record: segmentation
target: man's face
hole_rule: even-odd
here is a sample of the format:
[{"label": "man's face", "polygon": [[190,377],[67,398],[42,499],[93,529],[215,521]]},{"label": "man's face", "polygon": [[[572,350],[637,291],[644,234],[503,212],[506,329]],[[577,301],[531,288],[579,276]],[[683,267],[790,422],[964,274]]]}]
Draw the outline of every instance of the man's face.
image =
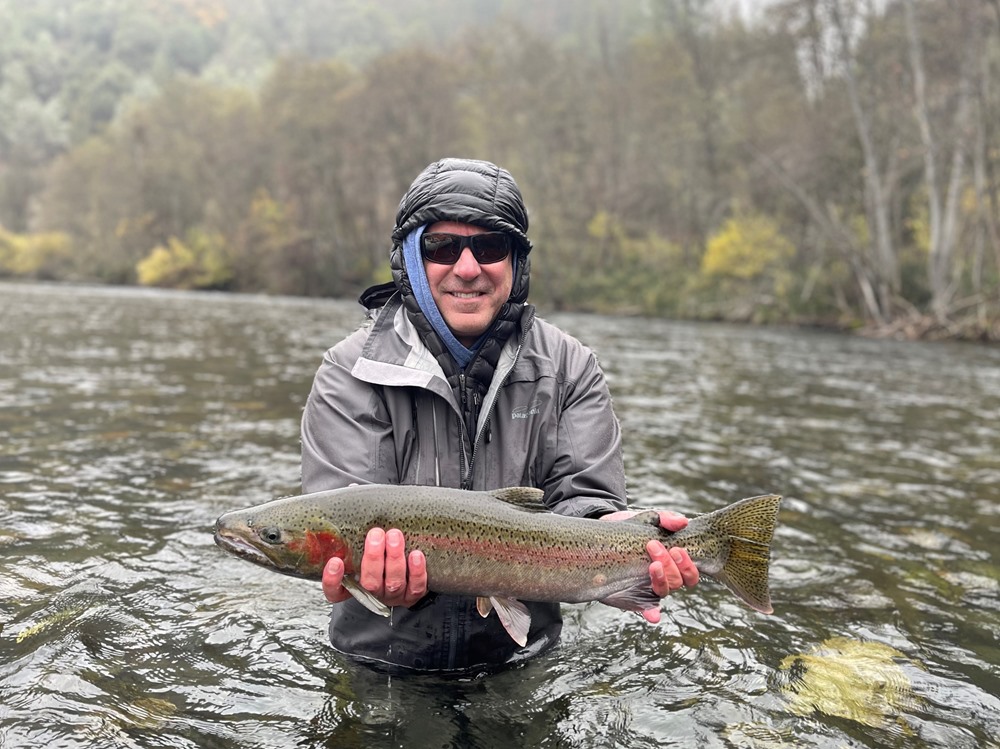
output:
[{"label": "man's face", "polygon": [[[424,260],[424,266],[433,298],[445,321],[457,339],[468,348],[486,331],[511,293],[513,281],[511,255],[499,262],[481,265],[475,260],[470,247],[464,247],[458,261],[452,265],[434,263]],[[466,236],[485,233],[486,229],[475,225],[450,221],[435,222],[426,229],[426,233],[440,232]]]}]

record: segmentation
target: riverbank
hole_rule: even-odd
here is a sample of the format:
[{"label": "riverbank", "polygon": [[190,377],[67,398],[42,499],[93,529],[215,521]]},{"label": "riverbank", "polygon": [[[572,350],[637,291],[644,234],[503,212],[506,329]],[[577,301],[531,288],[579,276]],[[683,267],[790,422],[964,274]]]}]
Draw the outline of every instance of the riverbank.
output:
[{"label": "riverbank", "polygon": [[962,341],[984,343],[1000,343],[1000,304],[995,305],[981,305],[963,314],[943,318],[914,310],[885,323],[865,326],[859,330],[860,335],[871,338],[916,341]]}]

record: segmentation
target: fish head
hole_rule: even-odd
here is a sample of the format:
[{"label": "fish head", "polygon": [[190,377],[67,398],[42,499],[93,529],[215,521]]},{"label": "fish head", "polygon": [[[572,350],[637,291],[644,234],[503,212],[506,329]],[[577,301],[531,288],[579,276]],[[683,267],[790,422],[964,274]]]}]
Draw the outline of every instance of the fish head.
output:
[{"label": "fish head", "polygon": [[214,541],[226,551],[240,558],[284,574],[310,579],[321,580],[323,568],[329,559],[337,557],[345,560],[345,567],[350,568],[352,556],[349,548],[339,531],[327,523],[316,522],[307,524],[286,521],[266,505],[259,507],[225,513],[215,522]]}]

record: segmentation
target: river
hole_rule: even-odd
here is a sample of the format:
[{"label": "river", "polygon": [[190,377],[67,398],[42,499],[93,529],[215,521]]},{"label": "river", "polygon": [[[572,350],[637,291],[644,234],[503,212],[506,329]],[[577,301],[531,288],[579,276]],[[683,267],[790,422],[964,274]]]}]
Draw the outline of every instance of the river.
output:
[{"label": "river", "polygon": [[388,677],[351,664],[330,650],[325,631],[328,607],[316,583],[279,576],[225,554],[213,544],[211,526],[219,513],[298,491],[298,425],[305,397],[324,350],[361,322],[355,302],[34,284],[0,284],[0,747],[405,747],[1000,747],[1000,348],[962,344],[874,341],[826,333],[569,314],[546,315],[599,352],[623,427],[632,501],[697,514],[756,493],[783,494],[771,569],[774,615],[756,614],[711,581],[668,598],[660,626],[600,604],[566,605],[562,645],[521,668],[481,678]]}]

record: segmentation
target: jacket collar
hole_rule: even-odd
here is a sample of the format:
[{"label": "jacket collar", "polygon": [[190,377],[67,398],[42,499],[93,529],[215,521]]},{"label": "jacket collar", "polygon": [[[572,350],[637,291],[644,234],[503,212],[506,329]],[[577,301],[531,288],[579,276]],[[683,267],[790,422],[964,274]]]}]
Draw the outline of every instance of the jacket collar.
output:
[{"label": "jacket collar", "polygon": [[400,387],[417,387],[434,391],[448,399],[452,398],[452,388],[438,360],[426,345],[407,313],[398,292],[377,312],[361,355],[352,369],[352,375],[361,380],[376,385]]}]

